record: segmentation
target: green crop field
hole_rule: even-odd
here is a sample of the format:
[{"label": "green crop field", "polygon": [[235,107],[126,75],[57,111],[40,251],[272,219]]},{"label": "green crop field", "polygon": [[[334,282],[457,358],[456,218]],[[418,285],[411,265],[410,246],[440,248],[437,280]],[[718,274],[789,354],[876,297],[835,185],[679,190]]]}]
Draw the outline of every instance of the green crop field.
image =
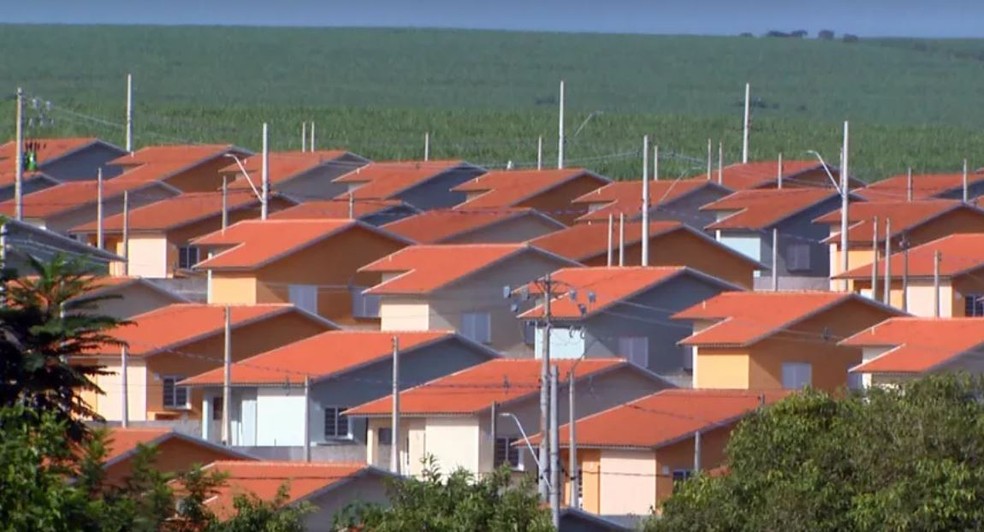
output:
[{"label": "green crop field", "polygon": [[641,137],[648,132],[660,146],[662,175],[675,177],[703,171],[707,139],[723,142],[729,163],[740,157],[743,84],[751,81],[754,98],[751,145],[752,158],[800,158],[814,148],[836,163],[843,119],[852,121],[852,167],[861,178],[872,179],[903,171],[957,170],[965,156],[976,166],[984,166],[984,105],[984,40],[929,41],[904,39],[845,42],[763,38],[566,34],[439,30],[69,26],[0,26],[0,116],[12,117],[11,97],[16,86],[52,105],[50,112],[30,109],[27,116],[53,118],[55,124],[29,127],[30,136],[74,134],[96,135],[122,144],[125,72],[134,74],[136,144],[176,142],[230,142],[257,150],[261,123],[269,121],[273,149],[300,148],[300,123],[315,120],[319,147],[345,147],[374,159],[421,158],[425,131],[431,133],[432,158],[461,158],[490,167],[535,165],[537,136],[544,135],[546,165],[556,164],[557,84],[567,80],[568,127],[567,161],[620,179],[639,175]]}]

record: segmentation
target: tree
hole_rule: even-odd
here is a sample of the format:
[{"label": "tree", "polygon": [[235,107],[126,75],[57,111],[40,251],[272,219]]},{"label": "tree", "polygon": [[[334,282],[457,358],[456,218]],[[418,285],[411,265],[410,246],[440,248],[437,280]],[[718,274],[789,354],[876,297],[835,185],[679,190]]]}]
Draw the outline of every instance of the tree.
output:
[{"label": "tree", "polygon": [[377,532],[457,531],[466,532],[496,532],[500,531],[537,532],[553,530],[549,513],[541,505],[531,479],[525,478],[515,485],[510,469],[504,468],[477,479],[469,472],[459,469],[446,476],[441,475],[433,459],[427,459],[420,479],[395,480],[390,487],[390,507],[384,508],[372,504],[357,503],[335,516],[335,528],[339,530],[361,530]]},{"label": "tree", "polygon": [[662,518],[651,518],[646,524],[646,530],[953,530],[984,529],[984,379],[961,375],[926,378],[895,389],[873,389],[865,394],[836,397],[817,392],[802,393],[752,415],[736,429],[728,449],[729,473],[719,477],[699,476],[687,482],[664,505]]}]

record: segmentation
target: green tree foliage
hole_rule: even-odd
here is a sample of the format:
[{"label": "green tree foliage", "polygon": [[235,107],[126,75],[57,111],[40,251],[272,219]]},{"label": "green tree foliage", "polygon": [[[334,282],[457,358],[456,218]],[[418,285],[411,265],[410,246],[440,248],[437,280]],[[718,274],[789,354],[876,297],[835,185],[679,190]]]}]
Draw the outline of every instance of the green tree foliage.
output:
[{"label": "green tree foliage", "polygon": [[867,394],[836,397],[811,391],[793,397],[752,415],[734,432],[728,451],[730,471],[721,477],[699,476],[685,483],[665,504],[662,518],[653,517],[646,524],[646,530],[749,530],[818,531],[919,530],[980,530],[984,524],[984,380],[966,375],[928,377],[896,389],[871,389]]},{"label": "green tree foliage", "polygon": [[526,478],[516,484],[509,469],[501,469],[477,479],[469,472],[459,469],[445,476],[440,473],[433,460],[428,460],[419,479],[410,479],[393,482],[390,489],[390,506],[386,508],[358,503],[335,517],[335,528],[342,530],[362,530],[376,532],[415,532],[424,531],[497,532],[501,531],[538,532],[553,530],[549,513],[540,503],[531,480]]}]

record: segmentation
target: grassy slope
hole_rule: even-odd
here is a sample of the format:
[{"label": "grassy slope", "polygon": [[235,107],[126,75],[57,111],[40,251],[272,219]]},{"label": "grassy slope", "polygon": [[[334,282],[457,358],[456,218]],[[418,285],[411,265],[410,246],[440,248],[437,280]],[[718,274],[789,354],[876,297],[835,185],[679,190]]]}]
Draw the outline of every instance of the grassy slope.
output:
[{"label": "grassy slope", "polygon": [[[754,109],[752,157],[801,156],[806,149],[817,149],[836,161],[841,119],[852,120],[852,165],[866,177],[879,177],[911,165],[918,169],[956,169],[962,157],[976,158],[984,137],[977,129],[984,111],[976,102],[984,84],[984,41],[866,41],[855,43],[716,37],[675,37],[414,30],[5,26],[0,29],[0,89],[9,94],[17,83],[56,104],[54,134],[86,132],[121,142],[120,129],[71,114],[69,110],[121,123],[124,72],[135,74],[138,144],[172,140],[229,141],[256,148],[260,121],[270,121],[274,148],[298,147],[301,120],[317,121],[319,145],[343,145],[373,158],[420,157],[423,131],[432,131],[434,157],[462,157],[481,164],[533,163],[537,135],[545,135],[548,162],[556,159],[556,82],[568,80],[569,128],[574,129],[591,111],[601,111],[568,146],[568,159],[617,177],[637,174],[639,140],[644,132],[657,138],[666,156],[662,169],[673,176],[703,169],[707,138],[724,141],[730,161],[739,155],[742,84],[748,79],[763,105]],[[0,111],[9,116],[10,102]]]}]

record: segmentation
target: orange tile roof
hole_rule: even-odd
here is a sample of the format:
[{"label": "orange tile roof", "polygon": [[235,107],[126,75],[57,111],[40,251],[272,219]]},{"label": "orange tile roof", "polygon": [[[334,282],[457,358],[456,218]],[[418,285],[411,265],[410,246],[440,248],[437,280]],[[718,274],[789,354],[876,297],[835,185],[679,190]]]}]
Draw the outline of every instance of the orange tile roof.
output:
[{"label": "orange tile roof", "polygon": [[980,352],[984,345],[984,318],[927,318],[902,317],[890,319],[862,331],[842,341],[840,345],[863,347],[889,347],[888,352],[850,369],[854,373],[922,373],[931,371],[971,351]]},{"label": "orange tile roof", "polygon": [[350,479],[366,474],[371,471],[382,476],[386,474],[363,463],[350,462],[226,461],[216,461],[205,467],[205,471],[217,471],[225,476],[225,486],[219,488],[214,496],[206,501],[206,505],[220,519],[226,519],[236,514],[234,502],[236,496],[251,494],[262,500],[271,501],[276,497],[281,486],[288,486],[288,495],[285,504],[293,504],[314,496],[325,490],[340,486]]},{"label": "orange tile roof", "polygon": [[[607,220],[610,214],[617,218],[621,214],[625,214],[630,217],[638,215],[642,210],[642,184],[640,180],[613,182],[598,189],[573,200],[573,204],[605,204],[604,206],[589,212],[578,218],[578,222],[594,222]],[[651,205],[655,206],[668,204],[707,187],[723,190],[720,186],[713,182],[698,178],[689,179],[650,181],[649,191]]]},{"label": "orange tile roof", "polygon": [[140,165],[150,163],[179,162],[188,162],[206,160],[222,155],[228,152],[243,152],[232,145],[213,144],[209,145],[167,145],[149,146],[136,151],[131,154],[127,154],[112,160],[107,164],[125,166]]},{"label": "orange tile roof", "polygon": [[[31,143],[36,143],[38,147],[37,152],[37,163],[41,165],[63,157],[94,144],[104,142],[94,137],[68,137],[64,138],[25,139],[25,147]],[[0,159],[13,159],[16,155],[16,144],[14,140],[0,145]]]},{"label": "orange tile roof", "polygon": [[701,207],[701,211],[734,211],[736,212],[707,226],[708,230],[750,229],[757,230],[767,228],[837,196],[835,192],[827,189],[801,188],[792,188],[788,189],[761,189],[743,190]]},{"label": "orange tile roof", "polygon": [[[984,268],[984,234],[976,233],[956,234],[910,248],[908,252],[908,262],[907,271],[910,278],[915,277],[933,278],[934,274],[934,264],[936,251],[940,252],[939,272],[941,277],[946,278],[956,277]],[[866,279],[871,277],[871,264],[848,271],[835,278]],[[900,275],[906,268],[905,264],[906,258],[902,251],[890,255],[890,270]],[[884,270],[885,258],[877,260],[877,270],[880,276]]]},{"label": "orange tile roof", "polygon": [[[323,200],[307,201],[275,213],[270,213],[268,219],[292,220],[301,219],[347,219],[349,215],[349,203],[348,197]],[[402,207],[411,211],[416,211],[416,209],[398,200],[355,200],[353,204],[353,213],[356,218],[368,216],[396,207]]]},{"label": "orange tile roof", "polygon": [[[604,224],[578,224],[537,238],[530,241],[531,245],[573,260],[582,261],[596,257],[607,253],[608,239],[608,225]],[[656,221],[650,223],[650,240],[665,235],[678,231],[687,230],[682,223],[674,221]],[[642,241],[642,224],[638,222],[628,223],[624,225],[625,238],[624,245],[629,246]],[[617,221],[612,228],[612,239],[613,247],[617,253],[619,234]]]},{"label": "orange tile roof", "polygon": [[[542,361],[533,359],[497,359],[477,365],[400,392],[400,412],[402,416],[451,415],[471,415],[489,409],[493,401],[502,404],[538,395]],[[590,358],[579,361],[574,369],[577,379],[629,365],[623,358]],[[392,395],[347,410],[348,415],[369,416],[390,415],[392,405]],[[554,362],[560,375],[567,375],[577,361],[567,359]]]},{"label": "orange tile roof", "polygon": [[[43,219],[58,215],[85,206],[95,204],[98,200],[97,183],[93,181],[77,181],[58,185],[23,196],[23,217],[28,218],[34,218]],[[151,187],[161,187],[177,195],[179,191],[168,185],[152,181],[140,181],[111,179],[105,181],[103,187],[103,195],[104,201],[122,196],[124,192],[129,192],[131,196]],[[14,215],[16,202],[12,199],[0,203],[0,214]]]},{"label": "orange tile roof", "polygon": [[[948,174],[912,174],[913,192],[913,200],[932,199],[938,197],[945,193],[959,191],[963,185],[963,173],[952,173]],[[908,199],[908,174],[899,174],[875,182],[854,192],[870,201],[904,201]],[[968,187],[984,180],[984,173],[972,172],[967,175]]]},{"label": "orange tile roof", "polygon": [[[666,389],[651,395],[576,420],[576,441],[579,448],[613,448],[657,449],[690,438],[698,431],[704,432],[733,424],[764,404],[772,404],[790,394],[786,391],[722,390],[699,389]],[[569,424],[565,424],[560,430],[560,446],[569,446]],[[530,437],[531,443],[538,443],[542,436],[538,434]]]},{"label": "orange tile roof", "polygon": [[[149,356],[175,348],[210,336],[222,334],[224,327],[224,306],[193,303],[177,303],[160,308],[130,318],[130,324],[122,326],[112,331],[113,336],[129,345],[129,354],[136,357]],[[261,304],[245,306],[232,306],[230,320],[233,329],[255,322],[269,319],[290,312],[300,312],[291,304]],[[105,345],[98,354],[117,356],[120,352],[119,348]],[[326,325],[326,331],[330,326],[330,322],[322,320]]]},{"label": "orange tile roof", "polygon": [[[755,161],[747,163],[737,163],[725,166],[722,170],[722,185],[735,191],[752,189],[771,186],[776,183],[778,171],[778,160],[771,161]],[[785,160],[782,165],[783,179],[794,179],[799,175],[806,172],[823,168],[817,160]],[[827,166],[831,173],[838,179],[838,170],[831,166]],[[718,173],[716,169],[712,173],[713,182],[718,180]]]},{"label": "orange tile roof", "polygon": [[[222,208],[222,192],[200,192],[196,193],[186,193],[132,210],[129,214],[129,232],[154,231],[164,231],[180,227],[216,216],[221,216]],[[230,211],[257,206],[260,202],[251,191],[229,191],[227,205]],[[118,232],[123,230],[123,214],[106,217],[103,223],[103,231]],[[90,233],[98,231],[98,221],[83,224],[72,229],[72,233]]]},{"label": "orange tile roof", "polygon": [[[545,220],[550,219],[532,209],[523,209],[506,208],[491,210],[470,210],[466,211],[450,210],[432,210],[387,224],[382,226],[387,230],[411,240],[425,244],[435,244],[476,231],[489,228],[497,224],[527,216],[538,216]],[[565,227],[559,222],[554,222],[557,228]]]},{"label": "orange tile roof", "polygon": [[725,292],[674,315],[672,319],[689,320],[708,320],[717,322],[683,340],[680,344],[703,346],[727,345],[746,346],[785,331],[794,334],[793,325],[849,301],[854,300],[883,309],[889,315],[902,313],[856,295],[836,292]]},{"label": "orange tile roof", "polygon": [[[344,150],[320,150],[311,152],[293,151],[269,152],[268,157],[268,178],[270,183],[274,184],[284,182],[328,163],[345,166],[351,169],[359,168],[363,163],[338,161],[350,153]],[[254,181],[254,186],[259,187],[262,169],[262,157],[259,153],[242,160],[243,165]],[[242,188],[251,189],[250,185],[242,174],[238,163],[230,160],[231,164],[221,169],[220,174],[234,174],[237,179],[229,184],[230,189]]]},{"label": "orange tile roof", "polygon": [[434,178],[447,171],[466,164],[458,159],[448,161],[415,161],[393,162],[374,162],[335,179],[335,183],[365,183],[351,194],[357,199],[394,199],[396,195],[410,188],[421,184]]},{"label": "orange tile roof", "polygon": [[[739,288],[686,267],[593,267],[591,268],[565,268],[552,273],[551,278],[563,287],[563,292],[552,299],[551,313],[557,319],[577,320],[595,315],[618,303],[680,276],[689,275],[705,279],[718,284],[723,288]],[[519,318],[530,319],[542,317],[543,313],[542,304],[522,313]],[[538,288],[534,285],[530,287],[531,293],[542,296]],[[570,290],[574,290],[578,300],[572,300]],[[589,301],[589,297],[595,298],[593,303]]]},{"label": "orange tile roof", "polygon": [[[16,182],[16,172],[13,170],[0,170],[0,187],[14,186]],[[59,184],[60,182],[52,177],[42,172],[24,172],[22,175],[22,179],[26,182],[32,179],[41,179],[54,184]]]},{"label": "orange tile roof", "polygon": [[110,462],[118,459],[122,456],[134,451],[140,445],[146,446],[158,443],[167,436],[173,433],[172,429],[161,427],[133,428],[125,428],[115,427],[109,431],[106,441],[107,445],[105,462]]},{"label": "orange tile roof", "polygon": [[522,202],[538,195],[547,193],[553,189],[577,178],[586,175],[596,180],[599,187],[611,183],[608,179],[581,168],[571,168],[567,169],[491,171],[451,189],[460,192],[477,193],[481,194],[457,206],[456,209],[478,209],[512,207],[521,206]]},{"label": "orange tile roof", "polygon": [[[391,331],[328,331],[258,355],[231,365],[231,382],[235,385],[250,385],[265,384],[284,385],[285,381],[302,385],[305,376],[310,377],[313,382],[349,371],[378,361],[391,360],[393,347],[392,341],[394,337],[399,338],[401,356],[417,349],[457,337],[450,331],[395,332]],[[183,383],[190,385],[222,385],[224,377],[222,367],[188,379]]]},{"label": "orange tile roof", "polygon": [[358,271],[365,272],[402,273],[369,289],[364,293],[382,295],[415,294],[426,294],[446,286],[454,282],[500,263],[505,260],[526,251],[543,252],[524,244],[462,244],[460,245],[416,245],[405,248],[363,267]]},{"label": "orange tile roof", "polygon": [[[850,242],[858,242],[871,243],[874,229],[873,225],[874,217],[878,218],[879,241],[884,241],[887,222],[890,218],[893,238],[957,209],[966,209],[984,216],[984,211],[955,200],[944,200],[934,199],[917,201],[878,201],[853,203],[849,206],[848,215],[849,226],[848,235]],[[828,224],[832,226],[834,231],[826,241],[833,242],[840,242],[840,208],[815,219],[815,223]]]},{"label": "orange tile roof", "polygon": [[196,270],[219,269],[252,270],[273,262],[316,243],[350,230],[365,230],[397,241],[396,236],[360,222],[346,219],[269,220],[247,220],[239,222],[227,228],[202,237],[193,241],[194,245],[207,248],[232,246],[225,250],[219,250],[212,258],[207,259],[196,265]]}]

